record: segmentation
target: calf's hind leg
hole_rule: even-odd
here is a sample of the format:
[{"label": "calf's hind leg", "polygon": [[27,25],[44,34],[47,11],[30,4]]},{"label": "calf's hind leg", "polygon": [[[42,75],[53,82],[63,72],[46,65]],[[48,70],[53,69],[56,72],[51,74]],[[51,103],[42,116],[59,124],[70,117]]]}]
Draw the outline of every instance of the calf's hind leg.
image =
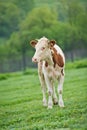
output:
[{"label": "calf's hind leg", "polygon": [[60,107],[64,107],[64,104],[62,96],[63,88],[64,79],[64,75],[60,74],[62,75],[59,77],[59,81],[58,84],[59,82],[58,88],[59,100],[59,105]]}]

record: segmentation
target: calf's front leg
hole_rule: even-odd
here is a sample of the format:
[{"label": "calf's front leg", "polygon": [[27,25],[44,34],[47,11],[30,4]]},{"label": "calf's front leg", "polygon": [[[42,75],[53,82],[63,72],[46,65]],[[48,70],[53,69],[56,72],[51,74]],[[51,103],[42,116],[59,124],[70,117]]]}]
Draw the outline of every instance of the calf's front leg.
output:
[{"label": "calf's front leg", "polygon": [[41,87],[43,95],[43,106],[47,106],[46,93],[46,85],[43,73],[42,72],[42,63],[40,63],[42,62],[38,63],[38,72],[39,78],[41,85]]},{"label": "calf's front leg", "polygon": [[53,86],[53,104],[56,105],[58,104],[58,101],[55,89],[55,86]]},{"label": "calf's front leg", "polygon": [[51,83],[50,78],[45,74],[44,74],[47,87],[48,91],[48,109],[52,109],[53,105],[52,97],[53,93],[53,87]]}]

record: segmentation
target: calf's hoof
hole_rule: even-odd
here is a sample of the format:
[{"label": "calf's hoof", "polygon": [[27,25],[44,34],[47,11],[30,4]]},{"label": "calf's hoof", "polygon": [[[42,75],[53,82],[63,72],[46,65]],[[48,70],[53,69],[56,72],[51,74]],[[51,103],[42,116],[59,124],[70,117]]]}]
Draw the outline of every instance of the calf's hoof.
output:
[{"label": "calf's hoof", "polygon": [[52,109],[53,105],[53,103],[48,103],[48,109]]},{"label": "calf's hoof", "polygon": [[53,100],[53,103],[54,105],[58,105],[58,101],[55,97]]},{"label": "calf's hoof", "polygon": [[43,101],[43,106],[46,107],[47,107],[47,102],[45,101]]},{"label": "calf's hoof", "polygon": [[52,106],[48,106],[48,109],[52,109]]},{"label": "calf's hoof", "polygon": [[64,103],[61,99],[61,101],[59,101],[59,105],[62,109],[64,107]]}]

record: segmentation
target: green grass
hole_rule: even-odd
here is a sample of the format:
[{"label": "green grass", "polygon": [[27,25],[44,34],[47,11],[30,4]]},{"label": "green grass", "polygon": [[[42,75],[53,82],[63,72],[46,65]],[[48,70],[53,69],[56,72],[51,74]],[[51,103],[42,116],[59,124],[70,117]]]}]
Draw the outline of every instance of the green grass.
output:
[{"label": "green grass", "polygon": [[[28,72],[26,75],[21,73],[19,74],[15,74],[12,76],[8,76],[10,77],[5,80],[1,80],[0,83],[0,130],[56,130],[63,130],[65,129],[64,128],[68,128],[64,130],[72,130],[72,129],[77,130],[75,129],[82,130],[86,130],[87,126],[87,77],[87,68],[80,68],[78,69],[75,68],[71,69],[66,69],[66,73],[64,85],[64,90],[63,95],[65,104],[65,108],[59,108],[59,106],[54,106],[52,110],[48,110],[48,109],[43,107],[42,104],[42,94],[39,81],[38,76],[35,69],[35,73],[34,75],[34,71],[28,75]],[[59,129],[62,128],[63,128],[63,129]]]}]

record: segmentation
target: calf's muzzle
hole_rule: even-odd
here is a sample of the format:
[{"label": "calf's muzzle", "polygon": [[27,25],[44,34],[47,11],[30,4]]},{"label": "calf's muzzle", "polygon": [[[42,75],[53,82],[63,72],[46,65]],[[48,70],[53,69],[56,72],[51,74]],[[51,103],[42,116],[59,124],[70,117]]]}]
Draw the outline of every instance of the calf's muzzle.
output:
[{"label": "calf's muzzle", "polygon": [[38,62],[36,58],[33,57],[32,59],[32,63],[33,62],[37,63]]}]

